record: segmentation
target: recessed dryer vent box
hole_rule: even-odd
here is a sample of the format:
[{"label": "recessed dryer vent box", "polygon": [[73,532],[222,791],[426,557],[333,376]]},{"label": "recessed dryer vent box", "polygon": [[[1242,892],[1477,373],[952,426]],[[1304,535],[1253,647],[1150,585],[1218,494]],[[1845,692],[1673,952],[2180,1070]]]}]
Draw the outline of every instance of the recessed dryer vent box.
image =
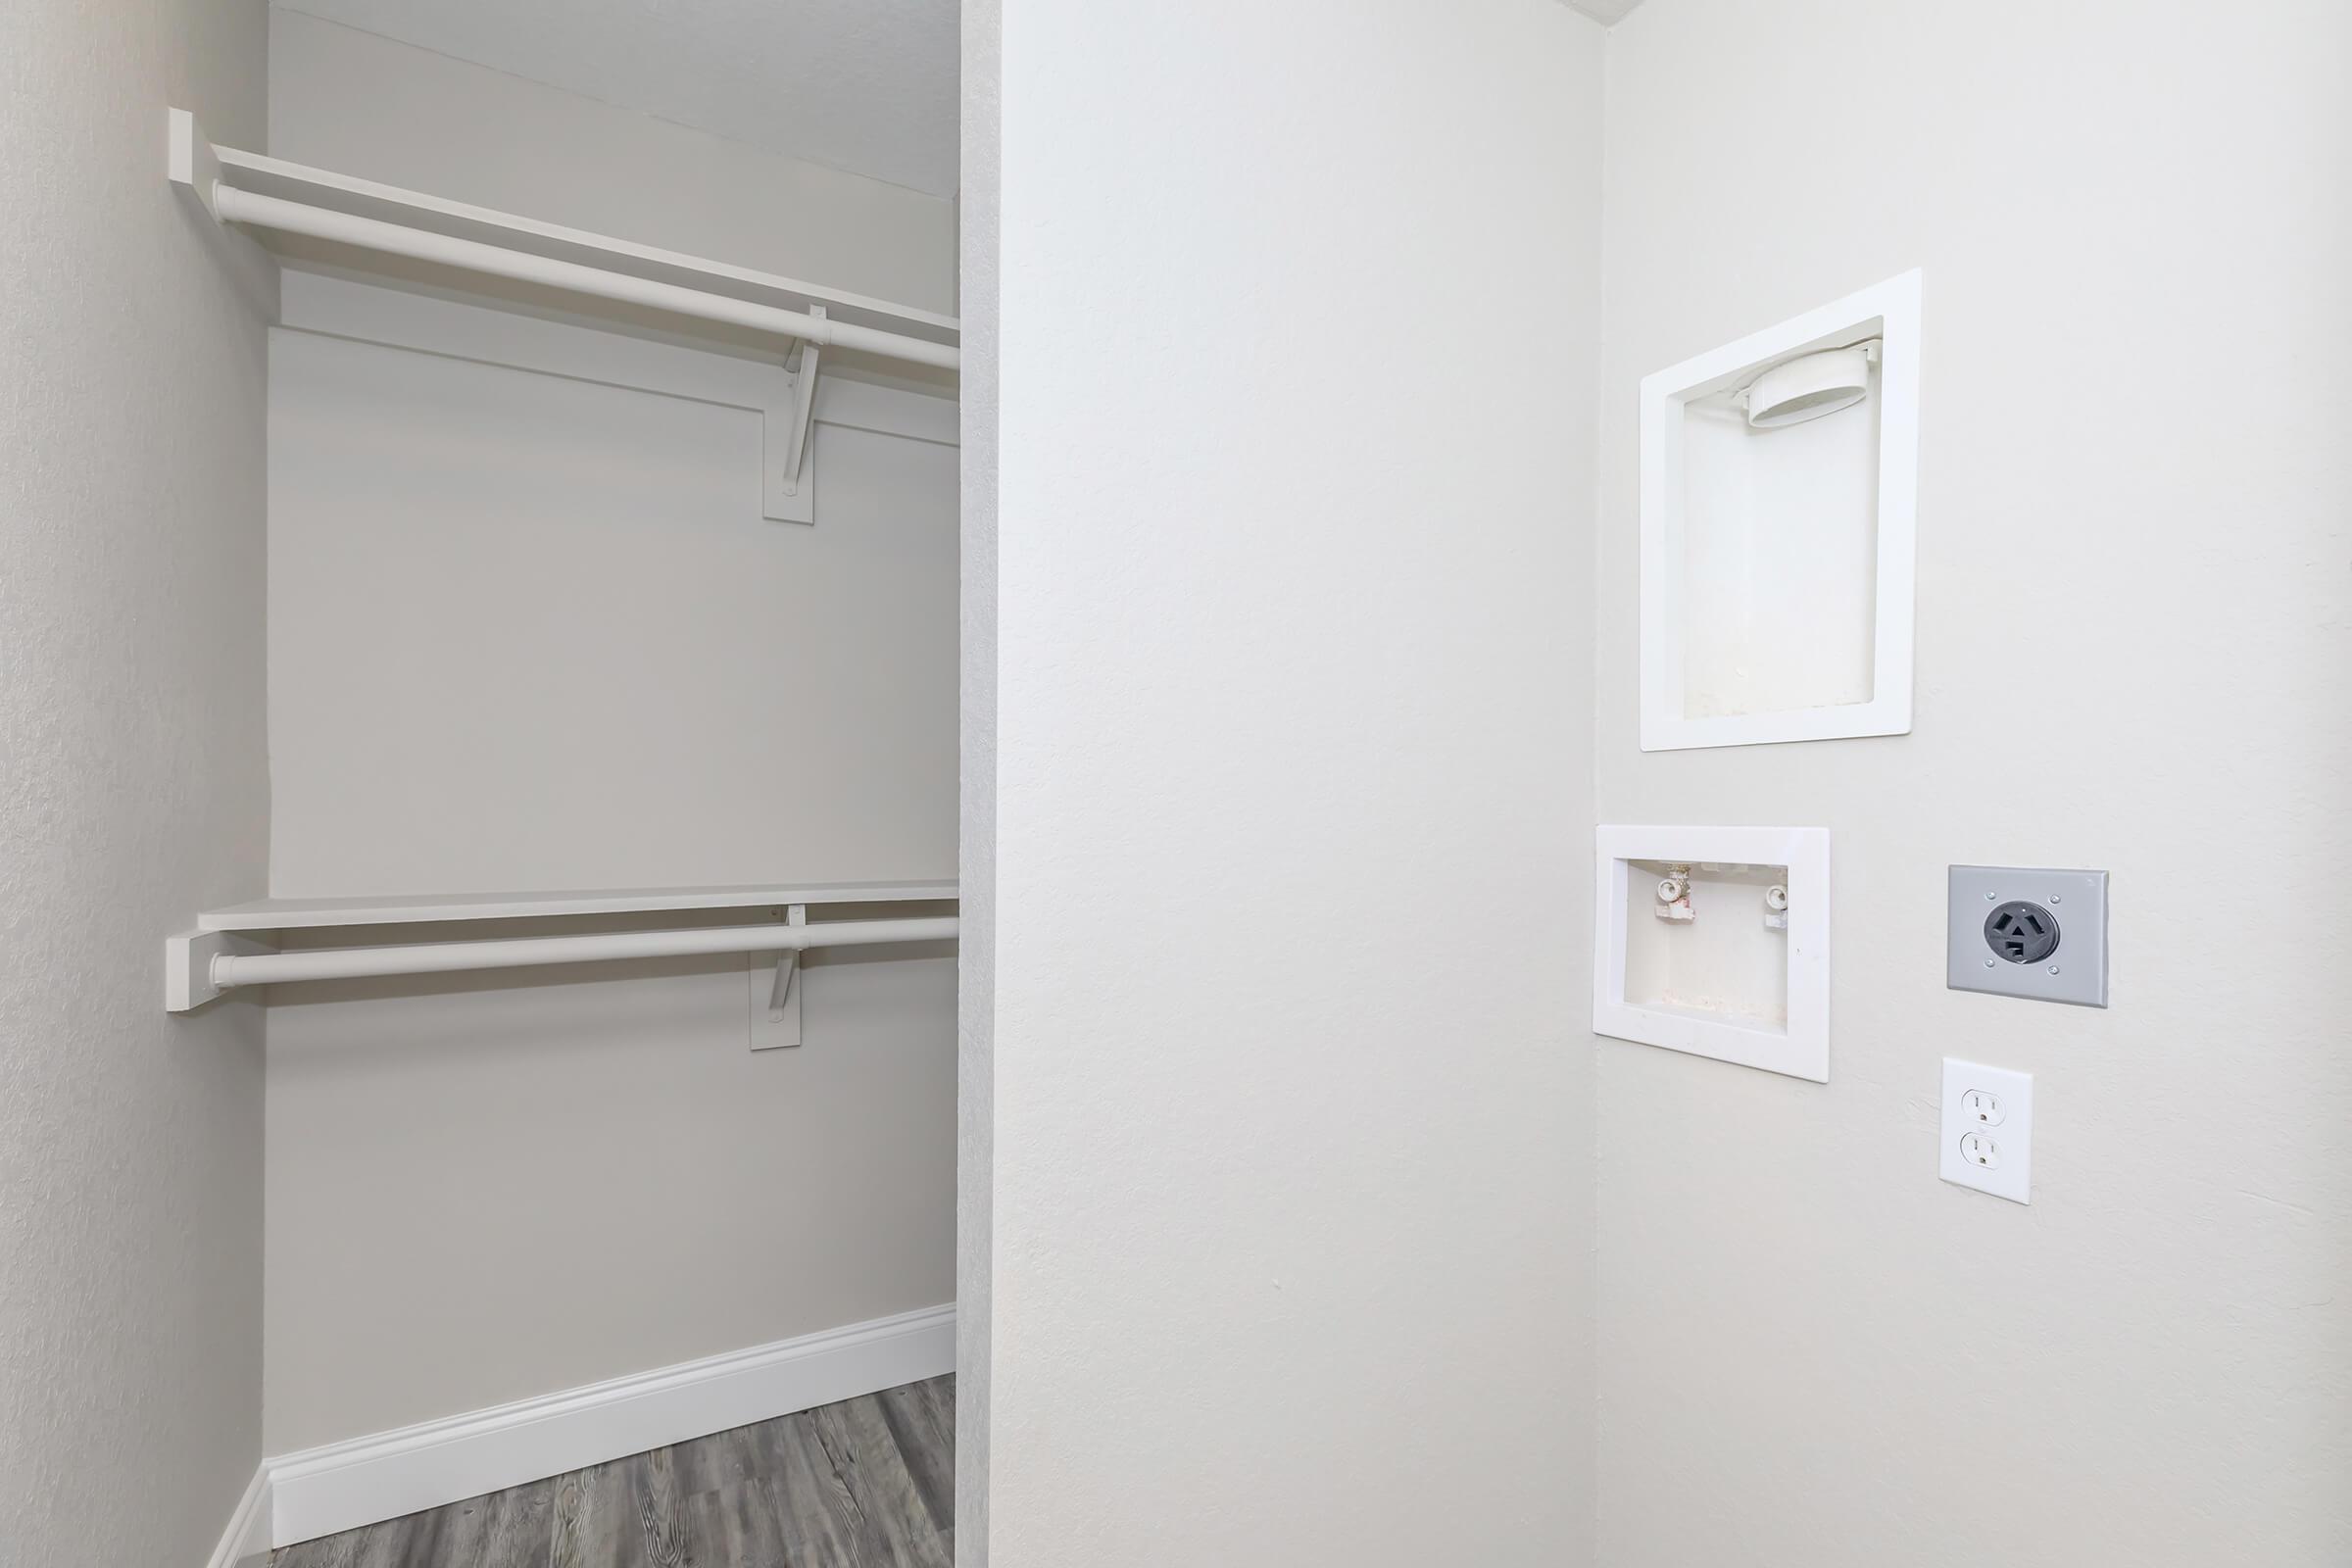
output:
[{"label": "recessed dryer vent box", "polygon": [[1820,828],[1608,825],[1596,830],[1594,1032],[1820,1082],[1828,1080],[1828,831]]},{"label": "recessed dryer vent box", "polygon": [[1912,271],[1652,375],[1641,383],[1642,748],[1650,751],[1905,733],[1911,728],[1920,273]]}]

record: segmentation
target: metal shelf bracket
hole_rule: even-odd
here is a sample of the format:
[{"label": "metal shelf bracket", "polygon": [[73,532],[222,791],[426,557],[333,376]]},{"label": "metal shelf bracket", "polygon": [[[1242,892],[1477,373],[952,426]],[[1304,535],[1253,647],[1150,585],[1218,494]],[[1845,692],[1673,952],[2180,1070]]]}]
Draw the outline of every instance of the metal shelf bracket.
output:
[{"label": "metal shelf bracket", "polygon": [[[789,949],[779,953],[771,978],[762,974],[755,957],[751,976],[752,1004],[750,1049],[754,1051],[799,1048],[803,1043],[803,986],[799,951]],[[795,905],[787,907],[787,926],[802,927],[807,925],[807,906]]]},{"label": "metal shelf bracket", "polygon": [[[812,523],[814,480],[812,429],[815,392],[822,347],[812,340],[799,343],[791,359],[778,368],[763,414],[764,451],[763,515],[772,520]],[[823,305],[811,305],[807,313],[822,320],[826,315]]]}]

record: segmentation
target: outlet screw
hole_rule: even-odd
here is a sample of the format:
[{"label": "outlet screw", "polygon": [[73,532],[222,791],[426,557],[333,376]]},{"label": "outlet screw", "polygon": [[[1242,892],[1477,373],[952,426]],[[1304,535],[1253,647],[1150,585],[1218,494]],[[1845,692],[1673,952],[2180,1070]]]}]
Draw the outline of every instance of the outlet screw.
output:
[{"label": "outlet screw", "polygon": [[2054,905],[2061,903],[2061,896],[2055,893],[2049,896],[2048,902]]},{"label": "outlet screw", "polygon": [[1993,968],[1995,965],[1995,960],[1988,958],[1984,961],[1985,968]]},{"label": "outlet screw", "polygon": [[2053,975],[2058,975],[2061,971],[2060,966],[2054,964],[2049,966],[2048,972]]},{"label": "outlet screw", "polygon": [[1987,891],[1984,896],[1987,901],[1992,901],[1997,897],[1996,893],[1992,891]]}]

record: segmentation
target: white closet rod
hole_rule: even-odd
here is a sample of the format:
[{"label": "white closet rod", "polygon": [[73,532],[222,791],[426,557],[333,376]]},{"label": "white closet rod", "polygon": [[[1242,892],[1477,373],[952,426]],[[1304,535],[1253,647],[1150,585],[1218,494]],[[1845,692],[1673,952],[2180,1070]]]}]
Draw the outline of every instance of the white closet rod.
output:
[{"label": "white closet rod", "polygon": [[948,369],[959,368],[959,348],[853,323],[367,218],[255,193],[219,180],[213,187],[213,208],[221,221],[239,222],[583,294]]},{"label": "white closet rod", "polygon": [[903,944],[956,939],[960,922],[954,916],[830,922],[812,925],[763,925],[402,945],[348,949],[248,954],[219,953],[210,959],[210,984],[219,989],[282,982],[379,977],[646,957],[793,952],[826,948]]}]

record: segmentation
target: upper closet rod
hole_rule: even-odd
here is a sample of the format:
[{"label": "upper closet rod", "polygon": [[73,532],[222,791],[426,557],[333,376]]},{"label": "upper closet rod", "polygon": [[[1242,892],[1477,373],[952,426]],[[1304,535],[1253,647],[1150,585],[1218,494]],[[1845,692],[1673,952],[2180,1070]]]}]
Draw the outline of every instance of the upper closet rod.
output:
[{"label": "upper closet rod", "polygon": [[956,939],[960,928],[957,916],[833,921],[811,925],[758,925],[414,944],[284,952],[220,951],[206,955],[203,972],[194,978],[215,989],[282,982],[383,977],[649,957],[796,952],[837,947],[895,945]]},{"label": "upper closet rod", "polygon": [[949,369],[959,368],[959,348],[780,308],[263,195],[216,181],[212,206],[220,220],[244,223],[559,289]]}]

